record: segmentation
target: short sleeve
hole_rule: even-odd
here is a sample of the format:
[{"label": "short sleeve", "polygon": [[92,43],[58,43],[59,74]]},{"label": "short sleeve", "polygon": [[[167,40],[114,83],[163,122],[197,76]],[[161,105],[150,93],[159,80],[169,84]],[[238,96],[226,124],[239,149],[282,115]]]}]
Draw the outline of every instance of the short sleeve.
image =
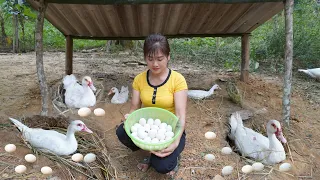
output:
[{"label": "short sleeve", "polygon": [[140,77],[139,79],[140,75],[141,74],[137,75],[134,79],[133,83],[132,84],[132,88],[135,90],[140,91],[139,85],[140,83],[139,84],[140,80]]},{"label": "short sleeve", "polygon": [[179,73],[177,73],[177,75],[175,79],[174,93],[177,92],[181,91],[182,90],[187,90],[188,88],[187,83],[184,77]]}]

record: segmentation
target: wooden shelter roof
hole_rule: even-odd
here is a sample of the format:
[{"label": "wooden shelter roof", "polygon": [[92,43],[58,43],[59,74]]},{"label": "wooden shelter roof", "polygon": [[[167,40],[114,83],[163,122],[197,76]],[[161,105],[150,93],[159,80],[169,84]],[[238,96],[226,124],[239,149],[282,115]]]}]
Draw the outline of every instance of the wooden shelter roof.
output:
[{"label": "wooden shelter roof", "polygon": [[[48,4],[47,9],[44,17],[64,34],[73,38],[96,39],[142,39],[146,36],[152,33],[160,33],[168,37],[194,37],[217,36],[238,36],[242,34],[250,33],[255,29],[273,16],[281,11],[284,7],[283,0],[45,0]],[[27,0],[33,8],[37,10],[40,4],[35,0]]]}]

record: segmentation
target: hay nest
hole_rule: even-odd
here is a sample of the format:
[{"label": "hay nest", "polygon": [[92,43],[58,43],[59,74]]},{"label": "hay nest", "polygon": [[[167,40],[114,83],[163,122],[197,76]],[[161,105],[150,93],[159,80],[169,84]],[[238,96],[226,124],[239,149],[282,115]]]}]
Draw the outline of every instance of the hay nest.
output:
[{"label": "hay nest", "polygon": [[[101,132],[95,130],[93,134],[79,133],[76,134],[76,138],[78,143],[78,150],[74,153],[80,153],[84,155],[88,153],[94,153],[96,156],[96,160],[91,163],[79,162],[75,162],[70,159],[72,155],[66,156],[58,156],[54,154],[49,153],[40,151],[31,147],[32,146],[23,140],[24,144],[36,153],[44,156],[56,163],[58,168],[63,171],[65,175],[71,179],[77,179],[81,177],[85,177],[87,179],[117,179],[117,172],[116,168],[112,163],[112,161],[106,145],[106,140]],[[33,116],[31,117],[22,118],[21,121],[28,126],[33,128],[36,127],[46,129],[53,129],[66,135],[67,128],[69,124],[69,120],[62,116],[56,117]]]},{"label": "hay nest", "polygon": [[[67,106],[64,101],[64,96],[65,90],[63,87],[63,82],[62,84],[60,80],[57,84],[52,86],[52,102],[54,110],[56,110],[57,111],[59,115],[61,115],[65,116],[64,114],[69,111],[71,110],[72,112],[72,108],[67,107]],[[102,83],[96,83],[96,87],[97,89],[95,93],[94,93],[96,97],[96,103],[102,102],[101,101],[103,97],[104,87]]]}]

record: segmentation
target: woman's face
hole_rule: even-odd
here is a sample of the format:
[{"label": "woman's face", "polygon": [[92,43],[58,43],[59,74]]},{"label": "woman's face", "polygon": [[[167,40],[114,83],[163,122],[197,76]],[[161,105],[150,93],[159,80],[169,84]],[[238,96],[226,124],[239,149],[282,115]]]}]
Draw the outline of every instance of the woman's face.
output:
[{"label": "woman's face", "polygon": [[160,74],[164,72],[166,72],[168,62],[170,59],[170,54],[168,57],[161,52],[162,51],[157,51],[157,52],[146,57],[146,59],[147,65],[150,70],[153,74]]}]

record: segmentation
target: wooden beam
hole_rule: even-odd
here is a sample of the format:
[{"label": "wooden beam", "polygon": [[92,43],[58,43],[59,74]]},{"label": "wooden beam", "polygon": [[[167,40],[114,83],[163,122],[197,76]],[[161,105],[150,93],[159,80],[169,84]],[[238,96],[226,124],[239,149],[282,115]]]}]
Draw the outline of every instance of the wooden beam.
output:
[{"label": "wooden beam", "polygon": [[35,33],[36,40],[36,64],[38,80],[40,85],[40,89],[42,100],[42,109],[40,114],[44,116],[47,116],[48,112],[48,88],[46,83],[46,79],[44,70],[43,61],[43,34],[44,18],[47,5],[44,1],[45,0],[40,0],[39,3],[38,13],[36,21],[36,35]]},{"label": "wooden beam", "polygon": [[249,34],[243,34],[241,38],[241,49],[242,47],[241,54],[241,69],[240,80],[246,82],[248,81],[249,75],[249,57],[250,52],[249,41]]},{"label": "wooden beam", "polygon": [[289,126],[290,114],[290,102],[291,94],[292,74],[292,70],[293,50],[293,12],[294,0],[285,0],[285,32],[286,36],[285,53],[285,67],[284,78],[283,93],[283,97],[282,102],[283,106],[282,111],[283,109],[283,120],[287,126]]},{"label": "wooden beam", "polygon": [[[163,34],[168,38],[180,38],[197,37],[237,37],[242,36],[242,34],[236,33],[232,34],[232,33],[228,34],[181,34],[171,35]],[[147,37],[145,36],[127,37],[119,37],[115,36],[105,37],[97,37],[79,36],[70,36],[74,39],[84,39],[101,40],[143,40]]]},{"label": "wooden beam", "polygon": [[69,75],[73,73],[73,38],[70,36],[66,36],[66,62],[65,66],[66,70],[65,68],[66,75]]},{"label": "wooden beam", "polygon": [[45,1],[49,3],[68,4],[166,4],[195,3],[229,3],[247,3],[274,2],[282,2],[282,0],[47,0]]}]

